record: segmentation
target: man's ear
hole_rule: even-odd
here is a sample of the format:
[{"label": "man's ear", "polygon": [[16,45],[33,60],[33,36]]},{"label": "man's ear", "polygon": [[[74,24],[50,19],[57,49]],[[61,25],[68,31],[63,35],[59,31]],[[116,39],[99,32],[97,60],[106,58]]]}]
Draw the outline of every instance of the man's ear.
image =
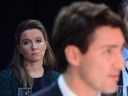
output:
[{"label": "man's ear", "polygon": [[80,61],[80,56],[81,52],[80,52],[79,48],[73,45],[69,45],[65,48],[64,52],[65,50],[65,56],[67,60],[67,61],[70,65],[77,66],[79,65]]}]

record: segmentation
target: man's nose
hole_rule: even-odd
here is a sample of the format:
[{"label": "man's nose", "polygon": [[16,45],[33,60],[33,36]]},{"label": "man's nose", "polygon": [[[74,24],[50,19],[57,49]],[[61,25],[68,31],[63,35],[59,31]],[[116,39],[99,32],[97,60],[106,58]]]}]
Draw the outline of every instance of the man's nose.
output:
[{"label": "man's nose", "polygon": [[125,63],[123,58],[122,53],[118,56],[117,55],[117,59],[116,57],[118,67],[122,70],[125,66]]}]

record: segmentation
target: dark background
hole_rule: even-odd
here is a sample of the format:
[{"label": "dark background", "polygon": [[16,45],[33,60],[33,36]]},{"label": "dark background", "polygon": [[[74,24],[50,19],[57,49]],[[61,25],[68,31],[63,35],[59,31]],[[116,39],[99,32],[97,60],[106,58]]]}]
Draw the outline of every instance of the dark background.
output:
[{"label": "dark background", "polygon": [[[14,41],[14,34],[17,26],[21,21],[29,18],[33,19],[37,19],[41,21],[45,27],[48,33],[49,39],[50,37],[52,32],[52,28],[54,20],[59,10],[62,6],[68,5],[72,2],[77,1],[86,1],[84,0],[14,0],[1,0],[0,3],[0,70],[6,68],[11,60],[12,58],[13,51],[15,42]],[[118,6],[118,5],[121,0],[89,0],[89,1],[97,3],[104,3],[110,6],[110,7],[113,11],[117,12]]]}]

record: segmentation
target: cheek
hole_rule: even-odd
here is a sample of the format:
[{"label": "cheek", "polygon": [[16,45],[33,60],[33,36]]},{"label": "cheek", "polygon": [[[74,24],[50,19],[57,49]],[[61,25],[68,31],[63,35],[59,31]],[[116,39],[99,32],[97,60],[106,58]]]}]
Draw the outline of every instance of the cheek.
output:
[{"label": "cheek", "polygon": [[46,50],[46,45],[45,44],[41,44],[39,47],[39,50],[42,51],[40,52],[44,54]]},{"label": "cheek", "polygon": [[89,66],[88,70],[88,74],[90,74],[92,75],[88,77],[95,79],[93,80],[98,83],[97,86],[97,87],[100,86],[101,83],[99,82],[103,82],[106,81],[107,78],[106,78],[110,70],[110,66],[108,64],[106,60],[105,60],[101,57],[102,58],[92,59],[93,60],[88,63],[91,64],[87,66]]},{"label": "cheek", "polygon": [[28,48],[23,48],[22,47],[21,52],[23,55],[24,56],[26,56],[30,54],[30,49]]},{"label": "cheek", "polygon": [[[109,73],[108,61],[102,56],[101,55],[94,52],[93,54],[90,54],[83,57],[82,55],[81,59],[82,57],[81,62],[80,68],[79,70],[80,78],[83,78],[81,79],[85,81],[89,84],[94,86],[93,87],[97,88],[98,90],[103,84],[105,80],[106,82],[108,71]],[[97,84],[95,83],[93,82],[97,82]]]},{"label": "cheek", "polygon": [[104,73],[107,71],[109,71],[109,70],[111,66],[109,61],[111,61],[109,59],[104,57],[105,56],[100,56],[96,61],[97,70],[98,68],[99,70],[100,71]]},{"label": "cheek", "polygon": [[[95,58],[97,57],[93,55],[95,54],[92,55],[90,54],[83,57],[82,55],[81,59],[82,57],[79,71],[81,75],[81,76],[85,78],[86,79],[91,79],[95,77],[96,76],[98,75],[93,75],[98,73],[99,75],[99,71],[101,66],[98,61],[97,59],[99,58]],[[89,75],[88,76],[88,74],[89,74]]]},{"label": "cheek", "polygon": [[90,58],[92,59],[89,60],[88,58],[88,70],[89,68],[92,73],[93,74],[97,74],[97,77],[99,74],[99,77],[103,75],[107,74],[108,70],[109,72],[110,67],[110,63],[107,61],[110,61],[106,59],[103,55],[97,54],[93,54]]}]

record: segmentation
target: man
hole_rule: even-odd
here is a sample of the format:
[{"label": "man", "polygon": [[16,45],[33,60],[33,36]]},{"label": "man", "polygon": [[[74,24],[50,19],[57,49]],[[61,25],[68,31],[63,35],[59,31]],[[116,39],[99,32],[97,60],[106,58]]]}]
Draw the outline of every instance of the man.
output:
[{"label": "man", "polygon": [[57,82],[54,83],[50,86],[44,90],[42,90],[32,96],[99,96],[101,92],[102,93],[112,93],[116,91],[118,81],[120,72],[124,67],[123,61],[122,59],[121,50],[125,41],[124,37],[125,33],[125,29],[124,24],[120,18],[110,10],[107,6],[103,4],[99,5],[84,1],[82,2],[75,2],[72,4],[61,9],[61,10],[59,14],[56,19],[53,31],[52,45],[57,61],[57,65],[58,69],[61,73],[61,74]]}]

